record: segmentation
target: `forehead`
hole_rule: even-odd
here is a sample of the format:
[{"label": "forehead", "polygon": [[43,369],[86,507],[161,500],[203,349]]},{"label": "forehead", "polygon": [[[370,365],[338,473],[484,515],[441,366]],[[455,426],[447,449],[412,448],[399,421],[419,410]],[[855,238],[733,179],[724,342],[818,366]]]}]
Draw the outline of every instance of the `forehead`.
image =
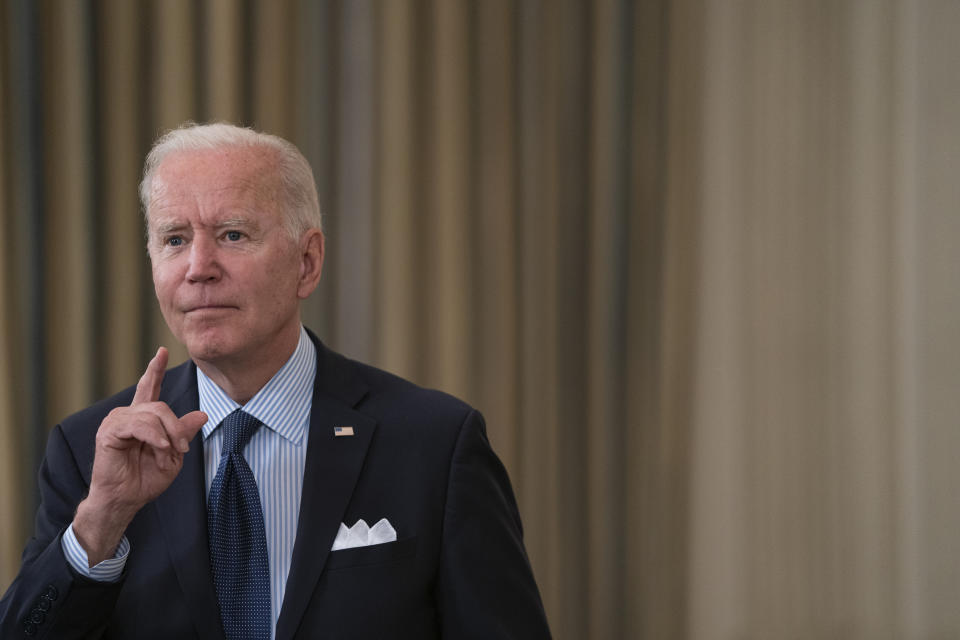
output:
[{"label": "forehead", "polygon": [[226,149],[175,151],[164,158],[155,170],[148,209],[151,223],[157,218],[173,215],[178,216],[194,210],[212,214],[227,210],[235,214],[240,210],[255,212],[274,211],[278,200],[275,158],[271,150],[252,147]]}]

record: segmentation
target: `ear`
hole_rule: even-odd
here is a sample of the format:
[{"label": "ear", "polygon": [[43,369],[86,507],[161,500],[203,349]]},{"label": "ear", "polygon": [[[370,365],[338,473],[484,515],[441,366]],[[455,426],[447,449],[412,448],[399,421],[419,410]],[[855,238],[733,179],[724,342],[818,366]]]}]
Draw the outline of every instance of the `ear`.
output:
[{"label": "ear", "polygon": [[321,277],[324,255],[324,246],[325,238],[323,233],[318,229],[310,229],[302,235],[299,243],[300,255],[300,270],[297,294],[300,299],[306,299],[317,286]]}]

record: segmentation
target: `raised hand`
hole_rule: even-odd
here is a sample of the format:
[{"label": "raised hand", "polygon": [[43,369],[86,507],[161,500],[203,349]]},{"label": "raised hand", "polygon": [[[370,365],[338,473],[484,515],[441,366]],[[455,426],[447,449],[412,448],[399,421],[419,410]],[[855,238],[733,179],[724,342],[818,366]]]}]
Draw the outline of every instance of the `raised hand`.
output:
[{"label": "raised hand", "polygon": [[90,566],[112,556],[132,518],[144,505],[157,497],[170,485],[182,467],[183,456],[188,450],[190,441],[207,420],[207,415],[197,410],[177,418],[167,404],[158,400],[168,358],[167,350],[161,346],[139,381],[131,406],[114,409],[102,422],[97,433],[95,455],[90,488],[87,498],[79,505],[73,522],[74,534],[87,553]]}]

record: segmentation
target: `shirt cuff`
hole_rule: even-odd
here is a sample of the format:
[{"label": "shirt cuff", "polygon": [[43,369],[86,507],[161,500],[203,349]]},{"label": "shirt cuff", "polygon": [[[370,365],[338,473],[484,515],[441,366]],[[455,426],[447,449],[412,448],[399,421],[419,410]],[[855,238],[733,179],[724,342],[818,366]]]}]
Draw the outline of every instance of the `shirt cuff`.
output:
[{"label": "shirt cuff", "polygon": [[62,549],[68,562],[76,572],[88,578],[102,582],[117,582],[121,576],[130,550],[130,544],[126,536],[123,537],[112,558],[105,559],[93,567],[89,567],[89,561],[87,553],[80,544],[75,535],[71,524],[64,533],[61,540]]}]

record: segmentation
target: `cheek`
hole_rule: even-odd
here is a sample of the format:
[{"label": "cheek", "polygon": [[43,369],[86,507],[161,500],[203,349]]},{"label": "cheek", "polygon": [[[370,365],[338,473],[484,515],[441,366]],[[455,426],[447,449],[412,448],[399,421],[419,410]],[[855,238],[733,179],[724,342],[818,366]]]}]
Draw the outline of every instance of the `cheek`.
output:
[{"label": "cheek", "polygon": [[299,280],[299,263],[291,261],[286,255],[282,257],[268,262],[256,275],[261,278],[260,288],[266,298],[271,298],[277,300],[285,300],[295,291]]},{"label": "cheek", "polygon": [[260,306],[265,308],[262,310],[269,315],[276,315],[283,314],[286,307],[291,296],[290,292],[289,279],[286,274],[280,273],[271,274],[265,273],[259,289],[259,296]]},{"label": "cheek", "polygon": [[166,264],[160,267],[154,265],[152,272],[155,294],[162,308],[168,306],[172,301],[173,293],[175,289],[176,279],[172,271]]}]

